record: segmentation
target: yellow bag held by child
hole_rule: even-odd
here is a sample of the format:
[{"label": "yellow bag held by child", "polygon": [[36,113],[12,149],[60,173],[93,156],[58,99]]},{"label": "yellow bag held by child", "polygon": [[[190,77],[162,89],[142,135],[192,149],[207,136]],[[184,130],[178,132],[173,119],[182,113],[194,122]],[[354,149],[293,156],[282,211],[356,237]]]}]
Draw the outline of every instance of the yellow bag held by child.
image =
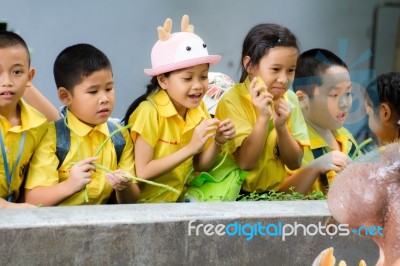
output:
[{"label": "yellow bag held by child", "polygon": [[240,169],[236,162],[230,157],[226,155],[220,154],[213,166],[209,172],[202,172],[197,175],[191,180],[189,180],[189,186],[184,194],[184,202],[214,202],[235,201],[240,192],[242,184],[247,176],[248,172]]}]

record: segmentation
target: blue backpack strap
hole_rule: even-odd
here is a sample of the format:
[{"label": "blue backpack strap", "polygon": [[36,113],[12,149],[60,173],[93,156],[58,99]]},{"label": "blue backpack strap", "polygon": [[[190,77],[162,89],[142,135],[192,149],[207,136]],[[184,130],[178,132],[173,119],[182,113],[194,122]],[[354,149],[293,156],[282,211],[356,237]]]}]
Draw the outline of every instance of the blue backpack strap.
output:
[{"label": "blue backpack strap", "polygon": [[[117,157],[117,164],[119,163],[123,150],[125,146],[126,142],[121,132],[118,132],[111,137],[112,142],[113,142]],[[107,121],[107,124],[110,134],[114,131],[118,129],[117,125],[109,121]]]},{"label": "blue backpack strap", "polygon": [[63,118],[53,122],[55,123],[56,135],[56,155],[59,161],[59,163],[57,169],[59,169],[69,151],[70,147],[70,132],[69,128],[65,125],[64,119]]}]

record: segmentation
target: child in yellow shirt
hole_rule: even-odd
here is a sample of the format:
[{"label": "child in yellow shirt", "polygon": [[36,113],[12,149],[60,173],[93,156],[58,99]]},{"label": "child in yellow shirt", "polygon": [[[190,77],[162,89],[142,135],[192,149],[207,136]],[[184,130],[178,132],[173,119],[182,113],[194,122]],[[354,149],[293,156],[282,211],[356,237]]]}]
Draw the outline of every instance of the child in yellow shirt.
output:
[{"label": "child in yellow shirt", "polygon": [[[114,141],[109,139],[102,148],[102,143],[110,137],[111,126],[106,122],[114,108],[114,85],[111,64],[105,54],[96,48],[88,44],[78,44],[66,48],[58,56],[54,65],[54,75],[58,91],[59,98],[67,107],[66,117],[62,120],[49,124],[46,134],[32,158],[25,186],[25,197],[27,202],[32,204],[49,206],[54,205],[68,205],[101,204],[106,203],[115,189],[118,203],[131,203],[136,202],[139,192],[137,184],[121,175],[134,173],[133,144],[127,130],[121,132],[125,143],[119,157]],[[63,132],[70,144],[66,149],[65,159],[60,156],[61,151],[57,146],[57,138],[61,138],[59,131],[59,121],[69,130]],[[103,170],[94,166],[94,162],[109,169],[114,172],[107,173]]]},{"label": "child in yellow shirt", "polygon": [[337,173],[347,166],[353,156],[357,156],[358,146],[353,136],[343,125],[349,114],[352,104],[352,86],[348,69],[344,61],[333,53],[325,49],[316,48],[303,52],[299,57],[293,87],[299,99],[307,127],[310,140],[310,145],[305,150],[301,169],[295,172],[289,172],[289,176],[281,189],[287,192],[292,185],[297,192],[304,193],[315,191],[321,191],[326,194]]},{"label": "child in yellow shirt", "polygon": [[286,28],[276,24],[260,24],[253,27],[244,39],[242,51],[242,74],[240,82],[223,95],[217,106],[216,117],[223,119],[231,118],[236,128],[236,135],[231,146],[231,151],[242,170],[250,171],[242,187],[243,192],[251,193],[255,191],[259,193],[279,189],[286,176],[285,166],[291,169],[297,169],[301,164],[304,145],[308,145],[308,137],[304,119],[296,95],[289,89],[293,80],[298,56],[298,45],[296,37]]},{"label": "child in yellow shirt", "polygon": [[[131,130],[131,136],[135,144],[135,163],[137,176],[143,178],[168,185],[182,192],[192,165],[195,171],[207,171],[219,154],[222,145],[235,135],[235,129],[229,119],[222,121],[211,119],[202,100],[208,88],[208,74],[209,66],[216,63],[220,60],[220,56],[214,55],[209,55],[204,41],[198,36],[193,33],[193,26],[188,24],[188,17],[184,16],[182,20],[182,32],[171,34],[172,21],[168,18],[163,27],[158,27],[159,39],[153,47],[151,56],[152,60],[152,69],[145,69],[145,73],[152,77],[151,82],[147,87],[147,92],[131,104],[123,121],[132,125]],[[176,202],[180,195],[160,188],[142,184],[139,202]]]},{"label": "child in yellow shirt", "polygon": [[0,136],[1,154],[0,175],[0,208],[34,207],[26,203],[17,204],[16,201],[21,201],[20,196],[20,189],[21,185],[25,179],[25,175],[32,155],[46,131],[46,118],[35,109],[27,104],[21,99],[26,89],[32,86],[31,82],[34,75],[34,71],[30,66],[30,57],[27,45],[23,39],[18,35],[14,33],[6,31],[0,31]]}]

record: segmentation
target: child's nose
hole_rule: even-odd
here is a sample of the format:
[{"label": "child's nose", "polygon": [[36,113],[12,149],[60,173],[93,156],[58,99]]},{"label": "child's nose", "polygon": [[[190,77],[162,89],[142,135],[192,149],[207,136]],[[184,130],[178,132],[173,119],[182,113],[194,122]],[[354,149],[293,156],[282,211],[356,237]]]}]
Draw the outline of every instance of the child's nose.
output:
[{"label": "child's nose", "polygon": [[8,87],[12,86],[12,82],[9,75],[7,73],[3,73],[0,77],[0,81],[1,87]]},{"label": "child's nose", "polygon": [[340,95],[339,104],[340,109],[348,109],[350,107],[352,102],[351,98],[350,98],[345,94],[341,96]]},{"label": "child's nose", "polygon": [[288,78],[287,74],[283,71],[282,71],[279,76],[278,78],[278,82],[283,83],[281,84],[286,84],[288,82]]},{"label": "child's nose", "polygon": [[107,103],[109,102],[109,97],[108,99],[107,95],[104,94],[100,96],[100,104]]}]

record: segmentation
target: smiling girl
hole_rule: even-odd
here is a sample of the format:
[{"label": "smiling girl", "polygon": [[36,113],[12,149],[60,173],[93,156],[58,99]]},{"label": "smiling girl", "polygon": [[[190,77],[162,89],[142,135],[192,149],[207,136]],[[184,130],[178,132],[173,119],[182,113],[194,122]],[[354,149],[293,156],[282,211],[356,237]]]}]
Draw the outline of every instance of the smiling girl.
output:
[{"label": "smiling girl", "polygon": [[[131,130],[131,136],[135,144],[135,163],[137,176],[143,178],[168,185],[182,192],[192,165],[195,171],[206,171],[210,168],[220,151],[223,144],[234,137],[235,131],[233,124],[227,119],[221,122],[217,118],[212,120],[202,100],[208,88],[208,66],[217,63],[221,57],[217,55],[209,55],[205,44],[201,38],[193,33],[193,26],[188,24],[188,17],[184,16],[182,20],[182,32],[171,34],[172,21],[168,18],[163,27],[158,27],[159,39],[154,46],[152,52],[152,69],[145,69],[145,73],[153,78],[147,88],[147,92],[132,103],[125,116],[124,121],[132,125]],[[157,187],[142,184],[139,202],[176,202],[180,195],[173,192],[163,190]]]},{"label": "smiling girl", "polygon": [[236,85],[224,95],[217,106],[216,117],[223,119],[230,118],[236,126],[236,136],[231,146],[231,150],[241,168],[250,172],[242,187],[243,192],[262,192],[279,189],[286,175],[285,166],[291,169],[297,169],[301,163],[303,151],[302,145],[308,145],[308,137],[304,119],[296,95],[289,89],[293,81],[298,53],[298,46],[296,38],[287,28],[274,24],[260,24],[252,28],[248,33],[243,43],[241,62],[242,66],[242,72],[240,83]]}]

